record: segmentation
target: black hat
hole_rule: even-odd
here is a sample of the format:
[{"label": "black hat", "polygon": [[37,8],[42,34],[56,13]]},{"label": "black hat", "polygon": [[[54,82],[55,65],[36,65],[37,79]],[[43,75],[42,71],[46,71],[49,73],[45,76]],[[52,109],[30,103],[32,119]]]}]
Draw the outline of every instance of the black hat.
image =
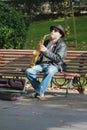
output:
[{"label": "black hat", "polygon": [[62,33],[62,39],[65,35],[65,32],[63,27],[60,25],[56,26],[50,26],[50,30],[54,29],[52,28],[58,28],[56,29],[60,30],[61,35]]}]

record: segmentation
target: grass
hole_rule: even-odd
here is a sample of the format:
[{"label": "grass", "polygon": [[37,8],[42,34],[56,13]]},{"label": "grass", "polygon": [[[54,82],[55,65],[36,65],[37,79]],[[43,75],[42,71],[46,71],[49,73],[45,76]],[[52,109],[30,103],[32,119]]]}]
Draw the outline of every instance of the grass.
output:
[{"label": "grass", "polygon": [[[37,45],[38,47],[39,42],[44,35],[49,33],[49,29],[51,25],[57,25],[61,24],[64,28],[64,18],[60,18],[53,20],[49,19],[51,20],[46,20],[42,21],[32,22],[27,33],[27,36],[24,49],[36,49]],[[68,19],[68,26],[70,27],[69,31],[70,29],[70,33],[68,37],[69,40],[68,45],[68,49],[79,50],[87,50],[87,24],[86,26],[87,20],[87,16],[81,16],[79,17],[75,17],[76,28],[77,38],[77,48],[75,48],[75,44],[73,40],[74,34],[72,19],[70,16]]]}]

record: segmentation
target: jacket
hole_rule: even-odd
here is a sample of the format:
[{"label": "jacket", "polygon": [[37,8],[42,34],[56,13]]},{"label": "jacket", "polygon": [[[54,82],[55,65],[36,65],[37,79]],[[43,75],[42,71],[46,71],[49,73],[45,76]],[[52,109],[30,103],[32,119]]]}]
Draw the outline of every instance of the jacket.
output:
[{"label": "jacket", "polygon": [[[43,56],[47,57],[50,61],[50,63],[56,66],[61,70],[59,71],[63,71],[65,68],[63,67],[66,67],[64,61],[65,57],[66,59],[67,52],[67,48],[66,44],[62,41],[61,40],[60,38],[59,40],[57,40],[54,44],[53,42],[53,47],[51,51],[47,50],[48,51],[43,52],[40,54],[36,63],[36,64],[40,64],[42,62],[43,58]],[[47,46],[49,42],[49,40],[46,40],[44,43],[45,46]]]}]

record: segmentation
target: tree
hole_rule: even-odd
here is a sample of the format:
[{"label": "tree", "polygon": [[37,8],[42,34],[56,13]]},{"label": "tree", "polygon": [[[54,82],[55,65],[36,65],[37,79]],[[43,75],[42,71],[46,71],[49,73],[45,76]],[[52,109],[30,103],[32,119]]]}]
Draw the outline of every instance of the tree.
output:
[{"label": "tree", "polygon": [[11,48],[15,48],[13,49],[19,48],[23,48],[24,43],[26,34],[26,27],[24,21],[24,20],[21,14],[19,13],[13,8],[1,2],[0,3],[0,48],[7,48],[5,49]]}]

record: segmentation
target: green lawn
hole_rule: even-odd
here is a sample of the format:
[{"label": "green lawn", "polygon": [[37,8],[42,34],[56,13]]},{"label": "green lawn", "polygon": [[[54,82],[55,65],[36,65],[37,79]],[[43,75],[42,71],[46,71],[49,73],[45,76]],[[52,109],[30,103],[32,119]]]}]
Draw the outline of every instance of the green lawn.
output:
[{"label": "green lawn", "polygon": [[[49,29],[51,25],[57,25],[62,24],[60,25],[64,26],[64,18],[57,18],[59,19],[51,20],[46,20],[42,21],[32,22],[27,33],[27,36],[24,49],[34,49],[38,46],[39,42],[44,35],[49,33]],[[86,25],[87,21],[87,16],[81,16],[79,17],[75,17],[76,28],[77,36],[77,48],[75,48],[75,45],[73,39],[73,26],[72,19],[70,16],[68,19],[68,24],[70,28],[70,33],[68,37],[69,40],[68,45],[69,49],[80,50],[87,50],[87,23]],[[74,48],[71,47],[74,46]]]}]

